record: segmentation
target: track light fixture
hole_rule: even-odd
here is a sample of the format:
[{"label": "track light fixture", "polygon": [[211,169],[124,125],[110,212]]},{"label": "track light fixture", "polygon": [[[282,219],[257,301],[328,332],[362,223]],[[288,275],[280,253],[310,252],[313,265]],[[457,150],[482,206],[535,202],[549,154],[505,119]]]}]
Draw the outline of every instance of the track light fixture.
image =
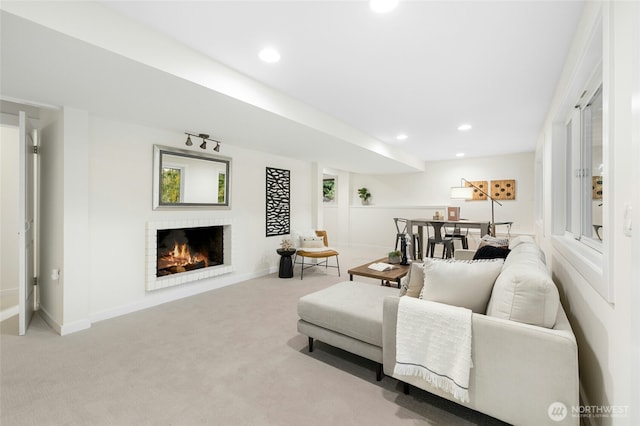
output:
[{"label": "track light fixture", "polygon": [[210,138],[208,134],[195,134],[187,132],[184,133],[188,135],[185,144],[188,146],[192,146],[193,144],[191,140],[191,136],[197,137],[202,139],[202,143],[198,146],[203,150],[207,148],[207,141],[213,142],[217,144],[215,146],[213,149],[214,151],[219,152],[221,142],[216,140],[210,139]]}]

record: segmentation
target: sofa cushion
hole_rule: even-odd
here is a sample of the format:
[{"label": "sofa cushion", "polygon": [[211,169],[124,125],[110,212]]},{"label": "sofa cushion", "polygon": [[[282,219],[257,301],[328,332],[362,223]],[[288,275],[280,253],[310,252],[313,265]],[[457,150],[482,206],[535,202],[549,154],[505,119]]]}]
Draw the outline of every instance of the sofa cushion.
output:
[{"label": "sofa cushion", "polygon": [[560,304],[558,291],[544,262],[544,254],[535,243],[524,241],[515,246],[505,261],[502,271],[496,281],[492,293],[487,309],[486,315],[544,327],[551,328],[555,325],[558,308]]},{"label": "sofa cushion", "polygon": [[515,247],[523,243],[531,243],[535,244],[535,241],[533,237],[526,235],[519,235],[512,239],[509,243],[509,249],[513,250]]},{"label": "sofa cushion", "polygon": [[428,300],[471,309],[475,313],[485,313],[494,283],[500,272],[503,264],[503,259],[461,261],[432,259],[425,259],[424,272],[425,279],[420,298]]},{"label": "sofa cushion", "polygon": [[558,290],[547,272],[533,269],[509,268],[501,273],[494,286],[490,302],[487,311],[487,315],[524,323],[551,328],[555,325],[559,302]]},{"label": "sofa cushion", "polygon": [[403,296],[405,295],[411,297],[418,298],[424,284],[424,264],[415,262],[410,265],[408,274],[401,280],[401,287],[400,291],[399,296]]},{"label": "sofa cushion", "polygon": [[382,317],[383,301],[386,296],[397,296],[397,288],[389,287],[366,283],[346,281],[334,285],[322,290],[306,295],[299,299],[297,307],[299,317],[303,320],[313,324],[380,347],[382,346]]},{"label": "sofa cushion", "polygon": [[513,266],[518,268],[529,267],[538,268],[541,266],[546,269],[545,265],[546,261],[544,253],[535,243],[523,243],[516,246],[510,251],[509,255],[505,260],[503,271]]}]

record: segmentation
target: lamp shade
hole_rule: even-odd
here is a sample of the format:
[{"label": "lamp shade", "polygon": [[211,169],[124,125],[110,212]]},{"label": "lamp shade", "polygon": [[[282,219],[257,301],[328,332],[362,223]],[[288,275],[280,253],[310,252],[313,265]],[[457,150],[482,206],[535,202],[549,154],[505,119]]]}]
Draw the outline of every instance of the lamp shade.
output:
[{"label": "lamp shade", "polygon": [[450,196],[451,199],[463,199],[468,200],[473,198],[473,188],[471,187],[451,187],[451,191]]}]

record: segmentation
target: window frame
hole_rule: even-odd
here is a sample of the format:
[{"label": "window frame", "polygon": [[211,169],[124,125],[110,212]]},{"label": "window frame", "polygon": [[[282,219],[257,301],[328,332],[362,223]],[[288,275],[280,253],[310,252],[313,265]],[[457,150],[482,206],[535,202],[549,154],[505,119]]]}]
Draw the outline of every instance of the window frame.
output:
[{"label": "window frame", "polygon": [[[565,217],[564,236],[576,240],[601,254],[603,253],[604,247],[603,242],[594,238],[592,229],[593,221],[591,213],[592,205],[591,187],[593,174],[591,160],[592,140],[586,141],[588,127],[592,124],[585,121],[585,111],[599,93],[604,103],[602,69],[600,64],[594,72],[572,111],[570,111],[565,121]],[[605,201],[603,196],[603,205]]]},{"label": "window frame", "polygon": [[612,264],[612,233],[602,240],[600,252],[574,237],[573,233],[567,232],[566,216],[567,179],[566,136],[566,124],[574,108],[576,99],[581,99],[586,88],[596,88],[602,83],[602,126],[603,202],[604,200],[602,224],[610,228],[614,224],[612,218],[612,197],[609,189],[611,185],[610,172],[611,129],[612,111],[610,110],[611,92],[614,88],[611,76],[611,63],[608,57],[610,39],[607,26],[610,20],[609,10],[610,6],[606,3],[593,5],[586,16],[584,33],[577,33],[574,60],[570,62],[571,68],[568,68],[563,92],[559,95],[550,133],[552,152],[552,173],[549,186],[544,189],[551,192],[545,195],[554,202],[550,210],[552,236],[551,243],[554,255],[554,262],[571,274],[580,274],[586,283],[608,303],[615,303]]}]

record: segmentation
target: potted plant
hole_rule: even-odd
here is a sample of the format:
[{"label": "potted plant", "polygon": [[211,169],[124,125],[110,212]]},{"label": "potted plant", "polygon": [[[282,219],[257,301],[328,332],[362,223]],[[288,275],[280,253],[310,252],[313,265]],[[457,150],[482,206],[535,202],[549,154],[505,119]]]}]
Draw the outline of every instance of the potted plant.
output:
[{"label": "potted plant", "polygon": [[400,264],[402,259],[402,255],[401,251],[397,250],[395,250],[388,253],[388,263],[393,264]]},{"label": "potted plant", "polygon": [[371,194],[366,187],[362,187],[357,190],[360,198],[363,205],[365,205],[369,203],[369,199],[371,196]]}]

